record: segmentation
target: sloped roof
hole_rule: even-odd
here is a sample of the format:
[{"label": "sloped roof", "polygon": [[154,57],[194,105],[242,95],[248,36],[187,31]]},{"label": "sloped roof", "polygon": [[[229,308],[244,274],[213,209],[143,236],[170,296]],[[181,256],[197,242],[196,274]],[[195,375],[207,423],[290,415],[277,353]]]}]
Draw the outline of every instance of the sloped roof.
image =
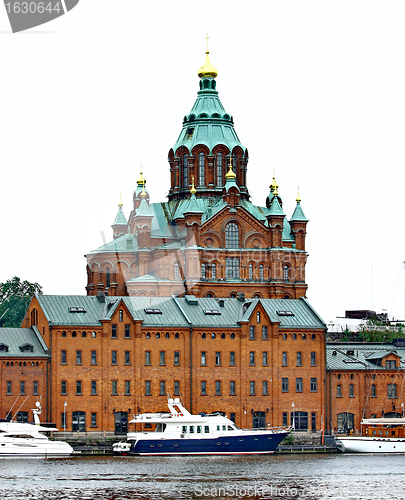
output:
[{"label": "sloped roof", "polygon": [[[37,357],[48,357],[46,346],[41,337],[37,329],[35,332],[34,328],[0,328],[0,344],[6,345],[8,347],[8,351],[0,350],[0,357],[12,357],[12,356],[28,358]],[[21,351],[20,347],[22,347],[27,344],[32,346],[32,351]]]},{"label": "sloped roof", "polygon": [[[327,344],[326,348],[327,362],[327,369],[332,370],[353,370],[366,368],[373,371],[378,370],[385,370],[387,368],[377,365],[376,361],[393,352],[403,360],[401,363],[403,368],[405,368],[405,348],[397,348],[391,344],[356,343],[331,343]],[[353,354],[348,354],[348,351],[355,353]]]}]

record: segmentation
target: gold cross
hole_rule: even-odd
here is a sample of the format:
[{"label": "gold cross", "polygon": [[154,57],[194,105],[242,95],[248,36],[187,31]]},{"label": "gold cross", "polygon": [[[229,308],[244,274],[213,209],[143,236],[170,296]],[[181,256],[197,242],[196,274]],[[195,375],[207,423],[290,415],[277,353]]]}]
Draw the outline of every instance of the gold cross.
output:
[{"label": "gold cross", "polygon": [[206,36],[207,48],[207,53],[209,49],[208,46],[208,41],[209,37],[207,32]]}]

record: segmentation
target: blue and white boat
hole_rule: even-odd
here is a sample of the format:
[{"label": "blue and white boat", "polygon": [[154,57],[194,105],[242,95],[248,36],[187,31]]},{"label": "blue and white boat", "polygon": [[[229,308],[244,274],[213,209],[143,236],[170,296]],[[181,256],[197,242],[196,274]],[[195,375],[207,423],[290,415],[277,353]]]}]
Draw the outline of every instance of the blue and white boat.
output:
[{"label": "blue and white boat", "polygon": [[188,412],[178,398],[173,399],[169,398],[168,403],[169,413],[146,413],[135,416],[129,423],[135,424],[140,430],[128,433],[126,442],[117,443],[113,446],[114,452],[121,454],[148,455],[216,455],[269,454],[274,453],[278,445],[290,432],[290,428],[266,429],[240,429],[228,418],[218,413],[193,415]]}]

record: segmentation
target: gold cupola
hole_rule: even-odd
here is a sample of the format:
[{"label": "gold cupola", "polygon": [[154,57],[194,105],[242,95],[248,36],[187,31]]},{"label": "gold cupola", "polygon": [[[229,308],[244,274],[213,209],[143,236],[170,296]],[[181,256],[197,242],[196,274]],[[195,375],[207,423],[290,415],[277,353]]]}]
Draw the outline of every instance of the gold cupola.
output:
[{"label": "gold cupola", "polygon": [[207,40],[206,59],[204,64],[198,71],[198,76],[201,78],[215,78],[218,76],[218,72],[216,68],[212,66],[212,65],[209,59],[208,38],[209,38],[207,33],[206,40]]}]

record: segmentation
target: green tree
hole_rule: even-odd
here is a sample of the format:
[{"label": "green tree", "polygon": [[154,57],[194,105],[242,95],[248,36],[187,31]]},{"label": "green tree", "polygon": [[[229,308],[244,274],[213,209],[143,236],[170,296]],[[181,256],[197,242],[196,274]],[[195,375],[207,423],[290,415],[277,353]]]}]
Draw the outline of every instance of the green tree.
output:
[{"label": "green tree", "polygon": [[42,294],[42,286],[37,283],[32,283],[25,280],[24,281],[17,277],[13,277],[12,279],[0,284],[0,327],[20,327],[29,304],[35,292]]}]

